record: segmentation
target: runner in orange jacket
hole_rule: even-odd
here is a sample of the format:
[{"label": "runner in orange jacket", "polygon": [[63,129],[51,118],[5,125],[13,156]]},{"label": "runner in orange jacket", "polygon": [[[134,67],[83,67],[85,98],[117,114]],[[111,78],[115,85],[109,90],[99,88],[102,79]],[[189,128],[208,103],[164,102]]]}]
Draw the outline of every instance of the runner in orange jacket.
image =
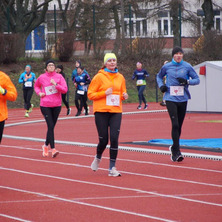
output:
[{"label": "runner in orange jacket", "polygon": [[99,138],[99,143],[97,147],[97,153],[95,158],[91,165],[91,169],[94,171],[97,171],[104,151],[108,143],[109,137],[109,128],[110,130],[110,155],[109,176],[113,176],[116,177],[122,175],[116,170],[115,166],[118,150],[118,141],[119,135],[122,116],[122,100],[128,99],[128,95],[126,92],[125,78],[118,72],[117,65],[117,59],[115,53],[107,53],[104,58],[104,66],[94,77],[91,82],[89,86],[88,93],[88,98],[93,101],[93,111],[95,115],[95,120]]},{"label": "runner in orange jacket", "polygon": [[4,129],[5,121],[8,117],[7,100],[11,101],[15,101],[17,97],[17,91],[14,85],[11,81],[8,75],[7,76],[4,72],[0,71],[0,143],[1,143],[3,131]]}]

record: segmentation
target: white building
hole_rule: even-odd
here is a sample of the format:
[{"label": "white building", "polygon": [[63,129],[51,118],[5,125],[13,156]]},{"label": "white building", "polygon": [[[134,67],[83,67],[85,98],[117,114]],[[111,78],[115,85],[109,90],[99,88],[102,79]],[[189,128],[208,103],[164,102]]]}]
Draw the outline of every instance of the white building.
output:
[{"label": "white building", "polygon": [[[172,30],[172,19],[170,15],[169,9],[165,8],[159,11],[154,15],[157,10],[154,4],[145,5],[141,4],[139,12],[136,13],[132,10],[130,14],[125,14],[124,23],[125,21],[125,37],[133,39],[137,37],[142,38],[164,36],[167,40],[172,42],[173,35]],[[55,34],[54,8],[59,9],[57,0],[55,0],[49,3],[49,11],[46,17],[46,23],[43,24],[31,33],[27,41],[26,50],[30,53],[40,52],[46,50],[48,46],[48,44],[51,45],[50,39],[53,39]],[[201,7],[203,0],[191,0],[187,1],[184,1],[184,6],[185,10],[182,10],[182,18],[188,18],[192,16],[196,16],[197,23],[195,25],[191,22],[187,20],[182,22],[181,28],[182,46],[184,48],[190,48],[194,41],[188,41],[189,38],[196,37],[200,36],[202,31],[202,20],[204,15],[203,11]],[[222,0],[213,0],[214,6],[213,5],[214,13],[214,25],[216,31],[217,29],[218,35],[222,33]],[[56,25],[57,23],[56,33],[63,32],[62,20],[60,16],[59,11],[56,11]],[[161,1],[161,6],[166,5],[164,4],[170,2],[166,0]],[[172,48],[172,44],[166,44],[166,48]],[[66,1],[65,0],[61,2],[64,8],[65,7]],[[115,40],[115,33],[112,34],[111,39]],[[130,13],[130,7],[129,10]],[[80,49],[81,52],[81,46]]]}]

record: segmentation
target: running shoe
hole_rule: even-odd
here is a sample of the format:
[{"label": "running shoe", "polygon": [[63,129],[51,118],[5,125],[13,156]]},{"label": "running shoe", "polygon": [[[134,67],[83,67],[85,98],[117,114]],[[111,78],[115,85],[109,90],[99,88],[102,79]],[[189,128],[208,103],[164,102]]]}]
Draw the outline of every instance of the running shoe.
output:
[{"label": "running shoe", "polygon": [[52,149],[52,157],[55,158],[59,153],[60,152],[55,149]]},{"label": "running shoe", "polygon": [[70,115],[71,113],[71,108],[68,108],[67,111],[67,115]]},{"label": "running shoe", "polygon": [[180,151],[179,150],[177,157],[176,156],[176,161],[179,162],[183,161],[184,158]]},{"label": "running shoe", "polygon": [[140,110],[141,109],[142,109],[141,105],[140,105],[136,108]]},{"label": "running shoe", "polygon": [[162,102],[160,102],[161,107],[162,106],[166,106],[166,104],[163,100]]},{"label": "running shoe", "polygon": [[45,143],[42,147],[43,153],[42,152],[43,157],[48,157],[48,146],[45,145]]},{"label": "running shoe", "polygon": [[110,169],[109,172],[108,176],[118,177],[122,175],[117,171],[115,167],[112,167],[111,171]]},{"label": "running shoe", "polygon": [[169,148],[169,149],[171,153],[171,160],[174,162],[179,162],[183,161],[184,158],[180,151],[179,151],[175,154],[173,154],[172,147],[171,145]]},{"label": "running shoe", "polygon": [[28,118],[29,116],[28,112],[26,112],[24,116]]},{"label": "running shoe", "polygon": [[145,104],[144,109],[147,109],[148,108],[148,104]]},{"label": "running shoe", "polygon": [[32,112],[33,108],[34,108],[34,104],[31,104],[31,106],[28,111],[29,113]]},{"label": "running shoe", "polygon": [[173,155],[172,146],[171,147],[170,145],[169,150],[171,153],[171,160],[174,162],[176,162],[176,157],[177,156]]},{"label": "running shoe", "polygon": [[91,165],[91,169],[94,171],[97,171],[99,167],[99,165],[101,161],[101,159],[100,159],[96,157],[95,157]]},{"label": "running shoe", "polygon": [[77,111],[77,112],[75,116],[77,116],[81,115],[81,111]]}]

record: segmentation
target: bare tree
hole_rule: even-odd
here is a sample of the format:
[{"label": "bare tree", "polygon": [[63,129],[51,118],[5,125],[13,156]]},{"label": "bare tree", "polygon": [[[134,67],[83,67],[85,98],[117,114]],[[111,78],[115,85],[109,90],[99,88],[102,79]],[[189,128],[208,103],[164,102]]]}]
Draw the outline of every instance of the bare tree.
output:
[{"label": "bare tree", "polygon": [[213,9],[212,0],[204,0],[204,3],[202,4],[202,8],[204,12],[203,26],[203,30],[213,30],[214,28],[214,14]]},{"label": "bare tree", "polygon": [[28,36],[31,32],[33,30],[37,27],[42,23],[44,22],[46,13],[48,9],[48,3],[52,1],[53,0],[48,0],[42,1],[44,2],[39,4],[37,0],[22,0],[18,1],[12,0],[1,0],[0,3],[0,7],[2,11],[4,14],[5,20],[9,26],[10,30],[10,32],[19,34],[19,46],[20,44],[18,55],[20,56],[24,56],[25,54],[25,46],[26,40]]}]

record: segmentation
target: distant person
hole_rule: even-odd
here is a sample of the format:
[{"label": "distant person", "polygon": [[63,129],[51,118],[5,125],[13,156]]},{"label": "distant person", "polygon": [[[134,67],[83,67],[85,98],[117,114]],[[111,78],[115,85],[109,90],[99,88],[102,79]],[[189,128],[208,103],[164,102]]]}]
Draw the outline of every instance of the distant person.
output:
[{"label": "distant person", "polygon": [[[71,78],[73,83],[75,78],[78,74],[77,70],[78,68],[79,67],[83,67],[81,61],[80,60],[76,60],[75,64],[75,68],[72,72],[72,77]],[[85,68],[84,70],[84,74],[85,72],[88,76],[89,75],[87,71],[86,70]],[[87,113],[89,113],[89,108],[87,105]],[[75,97],[76,99],[76,90],[75,92]],[[75,105],[77,101],[75,99],[75,103]],[[80,107],[76,107],[77,109]],[[80,111],[80,113],[79,116],[81,113]],[[77,114],[76,116],[78,116]],[[77,113],[78,115],[78,112]]]},{"label": "distant person", "polygon": [[[172,53],[172,61],[165,64],[161,69],[157,75],[157,82],[160,89],[163,94],[164,92],[164,100],[166,101],[166,105],[171,121],[172,125],[171,136],[172,134],[173,145],[169,147],[171,154],[171,160],[175,162],[175,161],[179,162],[184,159],[183,155],[181,154],[179,141],[181,133],[182,125],[186,114],[187,102],[191,97],[188,89],[189,85],[196,85],[200,83],[199,77],[191,65],[183,60],[184,53],[181,47],[177,47],[173,48]],[[166,83],[162,82],[166,75]]]},{"label": "distant person", "polygon": [[77,76],[75,76],[74,80],[74,84],[76,88],[75,99],[75,104],[77,109],[77,113],[76,116],[78,116],[81,114],[82,108],[83,106],[85,110],[85,115],[88,115],[87,95],[88,86],[91,81],[90,76],[84,71],[84,67],[81,66],[77,68]]},{"label": "distant person", "polygon": [[1,70],[0,73],[0,144],[2,140],[3,131],[4,129],[5,121],[8,117],[7,101],[15,101],[17,97],[17,91],[9,76],[3,72]]},{"label": "distant person", "polygon": [[136,80],[137,91],[138,89],[139,107],[138,105],[137,109],[142,109],[142,101],[144,104],[144,109],[147,109],[148,105],[146,100],[144,94],[143,94],[146,87],[146,77],[150,76],[149,75],[148,72],[144,69],[142,69],[142,64],[141,62],[137,62],[136,67],[136,71],[135,69],[134,73],[132,77],[132,81],[133,80],[136,78],[137,82]]},{"label": "distant person", "polygon": [[34,87],[36,94],[40,96],[40,109],[45,119],[47,126],[47,131],[46,140],[43,146],[42,145],[43,153],[43,157],[47,157],[48,155],[48,146],[49,144],[52,150],[52,158],[56,157],[59,153],[59,151],[55,149],[54,129],[59,115],[61,110],[62,100],[61,95],[66,93],[67,91],[67,85],[65,80],[62,75],[55,72],[55,62],[52,60],[50,60],[46,62],[46,69],[45,73],[40,75],[37,79]]},{"label": "distant person", "polygon": [[[66,99],[67,95],[67,93],[63,94],[62,95],[62,100],[65,105],[67,109],[67,115],[70,115],[71,113],[71,109],[69,105],[69,103]],[[56,72],[61,74],[66,81],[66,77],[64,72],[63,71],[63,66],[61,65],[57,65],[56,68]]]},{"label": "distant person", "polygon": [[125,79],[122,74],[120,74],[117,68],[117,59],[115,53],[106,53],[104,59],[104,67],[98,71],[92,80],[89,86],[88,93],[88,98],[93,101],[93,110],[95,117],[95,121],[98,133],[99,140],[99,144],[97,146],[96,156],[91,165],[91,169],[94,171],[97,171],[102,158],[102,155],[108,143],[110,137],[110,151],[109,176],[117,177],[122,175],[117,171],[115,166],[118,152],[118,141],[120,130],[122,115],[122,100],[128,99],[128,95],[126,91]]},{"label": "distant person", "polygon": [[18,82],[23,84],[23,93],[24,103],[24,107],[26,111],[25,112],[25,117],[29,117],[29,114],[32,110],[34,106],[35,105],[31,104],[31,99],[33,94],[34,88],[34,84],[36,80],[35,72],[34,74],[32,71],[32,69],[30,65],[26,65],[25,70],[20,76],[19,80],[20,81]]},{"label": "distant person", "polygon": [[[162,106],[166,106],[166,103],[164,99],[161,99],[163,100],[160,102],[161,107]],[[165,85],[166,81],[166,75],[163,79],[163,82]],[[165,60],[164,65],[169,62],[167,60],[166,62]],[[164,98],[164,94],[163,92],[163,97]]]}]

